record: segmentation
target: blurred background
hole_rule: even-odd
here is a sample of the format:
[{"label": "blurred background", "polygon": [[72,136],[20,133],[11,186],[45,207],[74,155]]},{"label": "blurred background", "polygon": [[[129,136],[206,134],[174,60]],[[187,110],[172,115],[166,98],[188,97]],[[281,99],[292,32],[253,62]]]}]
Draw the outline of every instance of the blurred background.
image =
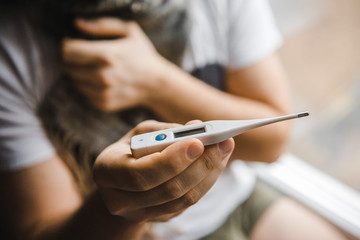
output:
[{"label": "blurred background", "polygon": [[311,114],[309,118],[294,122],[294,131],[290,146],[290,152],[354,188],[360,191],[360,0],[270,0],[278,25],[284,36],[285,40],[284,45],[279,51],[290,80],[294,99],[294,107],[295,111],[309,110]]}]

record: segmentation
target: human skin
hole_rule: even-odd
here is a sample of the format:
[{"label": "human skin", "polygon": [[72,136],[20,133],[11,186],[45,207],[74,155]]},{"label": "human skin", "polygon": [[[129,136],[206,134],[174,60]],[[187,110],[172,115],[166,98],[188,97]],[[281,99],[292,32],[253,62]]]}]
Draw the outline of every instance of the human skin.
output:
[{"label": "human skin", "polygon": [[[78,19],[75,23],[78,28],[86,34],[96,37],[111,37],[113,40],[99,40],[65,39],[63,43],[63,49],[64,69],[71,79],[74,85],[92,105],[104,111],[116,111],[139,105],[149,107],[165,121],[170,122],[184,123],[193,119],[200,119],[204,121],[218,119],[246,119],[272,117],[289,113],[290,103],[287,82],[280,63],[276,55],[272,55],[252,66],[241,69],[227,69],[226,76],[224,80],[226,91],[221,91],[212,87],[193,77],[159,55],[149,40],[136,23],[132,22],[126,22],[113,18],[102,18],[93,20]],[[233,159],[241,159],[251,161],[274,162],[285,149],[289,132],[289,123],[285,122],[263,127],[241,135],[234,138],[237,146],[233,155]]]},{"label": "human skin", "polygon": [[[43,163],[18,172],[0,174],[0,191],[8,193],[0,199],[2,216],[3,226],[12,226],[5,230],[17,239],[140,239],[149,222],[158,221],[165,221],[179,214],[189,206],[197,202],[214,183],[224,168],[234,147],[234,143],[231,139],[216,145],[205,147],[195,138],[174,144],[160,153],[155,153],[140,159],[133,159],[130,154],[129,139],[131,134],[172,127],[173,125],[151,122],[146,122],[113,145],[108,147],[98,158],[94,167],[94,178],[100,190],[85,200],[81,199],[69,171],[57,155]],[[243,119],[269,117],[289,113],[289,101],[286,80],[277,57],[272,55],[250,67],[239,69],[227,69],[225,82],[226,92],[220,91],[209,86],[186,73],[159,55],[137,24],[116,19],[103,18],[91,21],[77,20],[76,25],[83,32],[96,37],[111,37],[117,39],[97,41],[89,41],[77,39],[65,39],[63,47],[64,70],[72,79],[74,85],[91,104],[104,111],[115,111],[134,106],[142,105],[150,108],[167,121],[172,122],[184,123],[192,119]],[[288,133],[288,123],[280,123],[258,129],[235,138],[236,146],[233,159],[270,162],[275,161],[284,149]],[[263,223],[257,232],[270,236],[271,227],[265,228]],[[272,217],[277,215],[269,213],[266,217],[265,223],[276,222]],[[276,210],[286,217],[290,210]],[[163,167],[173,170],[164,174]],[[298,230],[302,229],[300,224],[294,224]],[[135,201],[141,197],[144,201]],[[200,152],[197,158],[196,150]]]},{"label": "human skin", "polygon": [[[177,143],[159,153],[144,157],[145,161],[132,159],[129,153],[129,139],[120,141],[106,149],[95,162],[94,176],[100,190],[88,199],[81,199],[69,172],[57,155],[43,163],[18,172],[1,175],[2,182],[9,183],[0,187],[8,193],[3,200],[4,219],[12,219],[9,223],[15,230],[7,229],[21,239],[119,239],[133,239],[140,238],[148,222],[167,220],[180,213],[201,198],[216,180],[225,166],[235,144],[232,140],[204,148],[198,140],[192,139]],[[64,71],[72,78],[74,85],[91,104],[104,111],[116,111],[133,106],[143,105],[150,108],[168,122],[184,123],[192,119],[244,119],[276,116],[288,112],[288,102],[285,79],[276,56],[271,56],[253,66],[243,69],[228,69],[225,82],[227,92],[217,90],[186,73],[159,55],[136,23],[104,18],[92,21],[77,20],[75,25],[83,32],[93,36],[112,37],[112,40],[90,41],[75,39],[64,39],[63,50]],[[237,137],[233,158],[257,161],[275,161],[284,148],[288,129],[287,124],[279,124],[259,129]],[[171,163],[173,158],[178,162],[183,162],[182,169],[172,172],[173,175],[160,178],[150,178],[161,174],[147,175],[157,164]],[[192,144],[204,152],[194,162],[187,158],[185,154]],[[155,127],[141,125],[133,131],[138,133],[173,126],[155,123]],[[129,179],[117,179],[108,176],[122,176],[115,171],[126,173],[143,172],[151,181],[140,181],[143,177],[133,174],[128,174]],[[131,201],[143,196],[148,202]],[[142,171],[137,171],[140,165],[130,163],[144,163]],[[124,199],[124,207],[118,203],[118,199]],[[184,180],[168,181],[178,177]],[[220,149],[228,149],[228,153],[223,153]],[[123,183],[139,183],[127,186]],[[195,171],[185,173],[185,169]],[[276,89],[276,94],[270,89]],[[158,90],[167,89],[167,92]]]},{"label": "human skin", "polygon": [[229,139],[221,143],[206,147],[197,139],[190,139],[176,143],[159,152],[135,160],[131,155],[130,148],[130,137],[135,134],[172,127],[175,125],[151,121],[147,121],[138,126],[117,142],[105,149],[95,161],[94,170],[94,179],[99,189],[87,199],[82,199],[75,186],[71,174],[59,157],[55,156],[42,163],[17,172],[5,173],[0,173],[0,189],[4,194],[0,200],[2,235],[8,239],[28,239],[32,240],[49,239],[140,239],[150,222],[159,221],[165,221],[179,214],[187,208],[195,203],[209,190],[224,169],[234,147],[234,141]]},{"label": "human skin", "polygon": [[[276,54],[272,54],[263,60],[251,66],[240,69],[226,69],[226,75],[224,81],[226,91],[220,91],[198,80],[185,72],[159,55],[136,23],[130,22],[123,22],[116,19],[103,18],[88,21],[82,20],[77,20],[75,25],[83,32],[96,37],[110,37],[118,39],[106,41],[92,41],[69,39],[64,41],[64,58],[67,65],[66,72],[73,78],[73,82],[84,95],[97,107],[105,111],[116,111],[128,107],[142,105],[151,109],[167,121],[183,123],[191,119],[211,120],[216,119],[245,119],[271,117],[289,113],[290,105],[290,100],[286,77]],[[271,206],[256,225],[251,235],[251,239],[343,239],[342,235],[329,223],[311,211],[292,200],[284,197]],[[231,158],[253,161],[274,162],[285,149],[289,130],[289,123],[280,123],[257,129],[239,136],[235,137],[236,146]],[[71,56],[76,56],[77,63],[73,62]],[[96,90],[90,83],[98,84]],[[278,235],[273,232],[276,227]],[[90,100],[96,98],[96,103]],[[288,223],[286,228],[281,227]]]}]

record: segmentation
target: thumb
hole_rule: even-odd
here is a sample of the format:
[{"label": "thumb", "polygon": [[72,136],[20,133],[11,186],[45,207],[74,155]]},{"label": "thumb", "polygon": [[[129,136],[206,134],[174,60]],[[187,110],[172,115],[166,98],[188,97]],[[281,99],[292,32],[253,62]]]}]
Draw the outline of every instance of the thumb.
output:
[{"label": "thumb", "polygon": [[124,37],[128,35],[130,30],[130,22],[128,22],[121,20],[117,18],[105,17],[107,18],[87,19],[79,18],[75,19],[75,26],[81,31],[91,36],[98,37]]}]

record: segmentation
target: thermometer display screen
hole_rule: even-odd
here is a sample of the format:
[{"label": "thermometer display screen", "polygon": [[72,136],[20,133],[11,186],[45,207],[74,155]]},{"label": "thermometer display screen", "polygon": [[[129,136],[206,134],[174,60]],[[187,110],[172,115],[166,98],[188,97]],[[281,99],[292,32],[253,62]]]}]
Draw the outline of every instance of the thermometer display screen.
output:
[{"label": "thermometer display screen", "polygon": [[174,137],[177,138],[188,136],[189,136],[202,133],[206,132],[205,127],[200,128],[194,129],[193,129],[185,131],[179,132],[174,132]]}]

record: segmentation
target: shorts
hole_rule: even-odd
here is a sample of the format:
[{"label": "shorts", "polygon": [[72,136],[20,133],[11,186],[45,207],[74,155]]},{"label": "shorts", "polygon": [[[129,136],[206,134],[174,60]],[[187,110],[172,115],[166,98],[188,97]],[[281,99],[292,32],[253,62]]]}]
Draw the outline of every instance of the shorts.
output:
[{"label": "shorts", "polygon": [[267,185],[267,184],[258,180],[252,193],[248,199],[244,203],[237,207],[227,220],[221,227],[211,234],[201,239],[202,240],[244,240],[248,239],[253,228],[261,216],[272,203],[279,199],[283,196],[281,193]]}]

